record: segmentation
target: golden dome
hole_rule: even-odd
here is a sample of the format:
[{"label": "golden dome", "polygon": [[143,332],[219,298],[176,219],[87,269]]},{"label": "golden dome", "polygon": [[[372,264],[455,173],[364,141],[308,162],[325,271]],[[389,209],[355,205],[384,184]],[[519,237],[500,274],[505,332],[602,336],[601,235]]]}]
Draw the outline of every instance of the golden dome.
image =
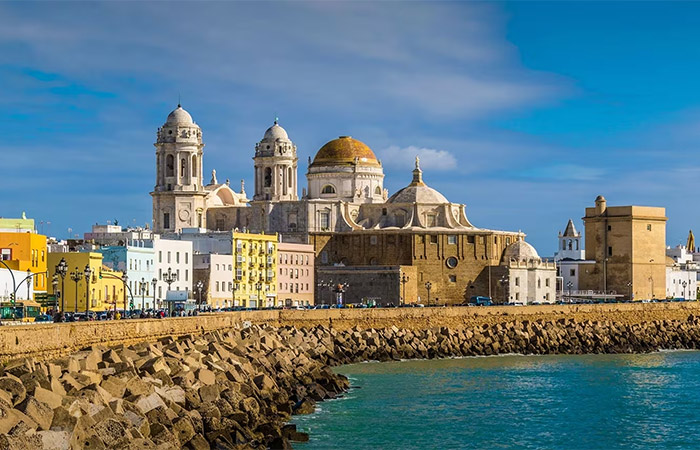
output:
[{"label": "golden dome", "polygon": [[356,158],[360,164],[380,166],[380,164],[372,150],[364,143],[349,136],[342,136],[337,139],[331,141],[325,144],[317,153],[311,165],[313,166],[326,165],[350,164],[354,163]]}]

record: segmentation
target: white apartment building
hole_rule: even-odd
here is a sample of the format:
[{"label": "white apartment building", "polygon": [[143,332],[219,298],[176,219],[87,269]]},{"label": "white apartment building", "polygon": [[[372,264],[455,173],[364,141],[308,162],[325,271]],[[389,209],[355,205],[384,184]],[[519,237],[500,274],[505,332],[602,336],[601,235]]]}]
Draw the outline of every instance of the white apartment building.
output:
[{"label": "white apartment building", "polygon": [[688,251],[686,247],[680,245],[672,248],[668,247],[666,251],[667,258],[666,271],[666,298],[682,298],[688,300],[697,300],[698,275],[699,264],[695,257],[700,258],[700,254],[694,254]]}]

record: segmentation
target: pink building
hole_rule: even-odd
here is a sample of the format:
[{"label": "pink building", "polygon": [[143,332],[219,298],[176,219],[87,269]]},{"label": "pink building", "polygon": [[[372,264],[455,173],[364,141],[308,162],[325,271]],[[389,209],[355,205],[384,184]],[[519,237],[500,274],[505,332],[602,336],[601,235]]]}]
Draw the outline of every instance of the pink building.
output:
[{"label": "pink building", "polygon": [[286,306],[314,305],[314,290],[315,286],[314,267],[314,245],[286,243],[278,243],[278,291],[277,289],[278,299]]}]

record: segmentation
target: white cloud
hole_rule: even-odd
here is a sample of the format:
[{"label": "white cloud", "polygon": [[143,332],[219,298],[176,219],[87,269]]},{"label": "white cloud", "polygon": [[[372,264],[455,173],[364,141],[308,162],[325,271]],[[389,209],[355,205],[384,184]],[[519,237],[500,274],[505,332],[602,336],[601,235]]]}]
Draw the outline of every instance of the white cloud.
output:
[{"label": "white cloud", "polygon": [[448,151],[414,146],[403,147],[395,146],[391,146],[379,152],[383,165],[388,167],[403,168],[414,168],[416,155],[420,158],[420,165],[422,169],[441,171],[448,171],[457,169],[457,161],[454,155]]}]

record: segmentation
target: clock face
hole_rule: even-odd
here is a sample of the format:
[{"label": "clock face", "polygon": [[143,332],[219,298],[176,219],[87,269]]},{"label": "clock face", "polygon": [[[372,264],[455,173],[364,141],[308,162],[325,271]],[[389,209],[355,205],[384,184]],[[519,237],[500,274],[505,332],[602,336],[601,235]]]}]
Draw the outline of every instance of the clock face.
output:
[{"label": "clock face", "polygon": [[188,221],[190,217],[190,211],[185,209],[181,209],[183,210],[180,210],[178,215],[179,215],[180,220],[184,221]]}]

